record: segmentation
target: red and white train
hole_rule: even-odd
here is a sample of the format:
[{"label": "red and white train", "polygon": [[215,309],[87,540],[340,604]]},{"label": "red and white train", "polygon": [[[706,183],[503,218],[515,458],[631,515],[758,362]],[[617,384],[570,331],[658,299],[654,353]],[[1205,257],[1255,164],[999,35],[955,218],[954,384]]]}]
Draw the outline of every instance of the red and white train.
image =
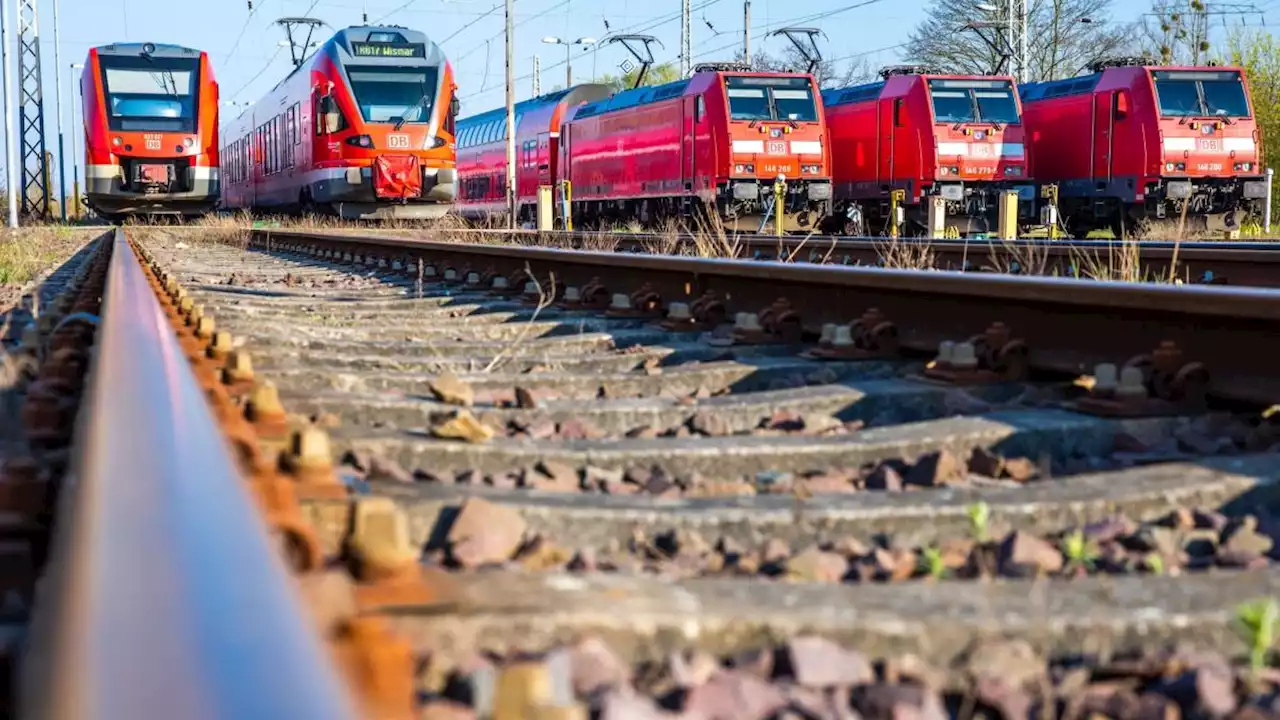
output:
[{"label": "red and white train", "polygon": [[1017,191],[1020,217],[1033,217],[1036,188],[1029,176],[1025,131],[1017,92],[1012,77],[930,74],[924,68],[900,67],[882,70],[883,81],[823,92],[833,163],[835,212],[827,229],[858,234],[887,234],[890,227],[890,191],[903,190],[904,234],[921,234],[927,227],[930,203],[939,202],[945,206],[945,225],[959,235],[984,234],[995,229],[1000,193]]},{"label": "red and white train", "polygon": [[120,43],[90,48],[81,78],[85,151],[86,201],[102,218],[115,222],[129,215],[164,215],[195,216],[212,210],[217,205],[220,192],[218,125],[218,87],[206,52],[178,46],[148,43]]},{"label": "red and white train", "polygon": [[455,198],[456,149],[455,128],[458,104],[452,67],[438,46],[421,33],[394,26],[382,27],[354,27],[341,30],[241,116],[223,128],[225,177],[223,182],[224,208],[283,213],[300,211],[334,215],[344,219],[428,219],[441,217],[450,210]]},{"label": "red and white train", "polygon": [[1121,59],[1096,64],[1089,74],[1068,79],[1023,85],[1020,90],[1030,137],[1034,174],[1038,182],[1058,184],[1060,210],[1070,232],[1081,237],[1091,229],[1110,228],[1115,235],[1141,234],[1151,219],[1185,220],[1189,228],[1214,230],[1239,228],[1247,216],[1260,214],[1267,195],[1260,134],[1246,77],[1239,67],[1164,67],[1147,65],[1141,58]]},{"label": "red and white train", "polygon": [[[590,226],[637,219],[650,224],[669,218],[687,219],[716,217],[726,229],[759,230],[772,215],[776,179],[785,181],[783,220],[787,230],[812,229],[831,208],[830,160],[821,100],[814,78],[808,74],[759,72],[722,66],[701,66],[688,79],[610,94],[604,85],[583,85],[523,102],[516,108],[517,196],[520,219],[532,219],[539,185],[556,186],[567,193],[575,224]],[[497,110],[459,120],[459,211],[471,217],[502,211],[505,195],[505,111]]]}]

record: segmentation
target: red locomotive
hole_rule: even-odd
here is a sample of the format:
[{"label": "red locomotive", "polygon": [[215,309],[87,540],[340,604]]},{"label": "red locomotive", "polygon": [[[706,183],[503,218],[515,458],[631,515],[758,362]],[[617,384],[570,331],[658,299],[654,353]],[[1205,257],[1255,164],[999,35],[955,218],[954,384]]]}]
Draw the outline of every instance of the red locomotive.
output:
[{"label": "red locomotive", "polygon": [[1037,181],[1058,184],[1059,206],[1069,231],[1080,237],[1092,229],[1110,227],[1117,237],[1142,233],[1150,220],[1169,218],[1202,229],[1238,228],[1247,216],[1259,212],[1267,191],[1261,164],[1261,136],[1252,109],[1248,83],[1239,67],[1163,67],[1146,65],[1144,59],[1120,59],[1095,64],[1090,74],[1069,79],[1024,85],[1021,89]]},{"label": "red locomotive", "polygon": [[891,226],[891,192],[900,191],[906,234],[921,234],[929,227],[929,210],[935,202],[945,213],[946,229],[963,236],[993,231],[1001,192],[1018,192],[1020,217],[1034,216],[1035,186],[1030,182],[1020,105],[1012,77],[962,76],[931,73],[925,68],[903,66],[883,69],[883,81],[823,92],[834,166],[835,212],[827,226],[830,231],[885,235]]},{"label": "red locomotive", "polygon": [[[525,103],[517,129],[518,188],[524,209],[538,185],[557,185],[567,190],[575,223],[594,225],[636,219],[650,224],[669,218],[690,219],[714,214],[725,228],[757,230],[764,226],[774,204],[776,180],[782,179],[784,229],[811,229],[830,209],[831,186],[821,100],[811,74],[756,72],[737,66],[709,65],[696,67],[692,77],[658,86],[636,88],[610,95],[600,86],[576,86],[571,93],[546,96]],[[463,205],[475,212],[501,198],[503,114],[494,112],[461,121],[464,150],[460,157],[461,172],[470,182],[462,190]]]},{"label": "red locomotive", "polygon": [[183,47],[148,43],[119,43],[90,49],[82,74],[81,89],[85,137],[86,197],[88,205],[106,220],[116,222],[128,215],[198,215],[214,209],[219,199],[218,87],[206,52]]},{"label": "red locomotive", "polygon": [[431,219],[446,215],[454,202],[456,165],[455,125],[458,107],[453,71],[440,48],[421,33],[393,26],[342,29],[246,112],[226,127],[223,155],[226,168],[223,203],[227,209],[332,214],[345,219]]},{"label": "red locomotive", "polygon": [[[568,111],[579,104],[607,98],[612,91],[607,85],[583,84],[518,103],[514,105],[518,217],[521,222],[530,222],[535,218],[538,185],[556,186],[558,177],[560,125]],[[506,109],[500,108],[458,121],[458,173],[460,188],[457,206],[460,214],[471,219],[506,213]]]}]

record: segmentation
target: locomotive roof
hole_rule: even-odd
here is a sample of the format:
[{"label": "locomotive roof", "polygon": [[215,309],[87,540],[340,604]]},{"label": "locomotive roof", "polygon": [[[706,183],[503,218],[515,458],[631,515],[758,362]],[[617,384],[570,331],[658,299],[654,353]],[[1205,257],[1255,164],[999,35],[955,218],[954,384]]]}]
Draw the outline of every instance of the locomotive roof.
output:
[{"label": "locomotive roof", "polygon": [[[568,98],[568,102],[572,105],[585,100],[593,100],[597,98],[603,93],[607,94],[610,90],[609,86],[595,83],[585,83],[571,88],[558,90],[519,102],[514,105],[514,115],[519,116],[537,106],[545,104],[557,103]],[[459,128],[503,118],[506,114],[505,106],[457,120]]]},{"label": "locomotive roof", "polygon": [[[824,106],[829,107],[864,101],[878,97],[886,84],[886,79],[842,88],[835,88],[823,91],[822,96]],[[975,80],[1012,81],[1012,77],[1006,76],[935,74],[918,73],[907,77],[920,77],[926,80]]]},{"label": "locomotive roof", "polygon": [[150,45],[152,50],[149,54],[154,57],[169,57],[174,58],[199,57],[202,51],[177,45],[156,43],[113,43],[93,48],[99,55],[118,56],[140,56],[145,46]]},{"label": "locomotive roof", "polygon": [[1089,74],[1064,79],[1023,84],[1019,85],[1019,95],[1023,102],[1090,93],[1095,89],[1104,73],[1136,68],[1145,71],[1153,70],[1174,72],[1185,71],[1219,71],[1240,72],[1239,68],[1234,66],[1164,66],[1142,65],[1124,65],[1122,66],[1111,66]]},{"label": "locomotive roof", "polygon": [[1019,98],[1024,102],[1081,94],[1092,92],[1101,79],[1104,71],[1058,80],[1019,84]]},{"label": "locomotive roof", "polygon": [[[583,106],[574,115],[575,120],[642,105],[680,96],[685,92],[691,82],[697,79],[703,73],[696,73],[690,77],[654,86],[646,86],[625,90]],[[781,73],[741,71],[732,74],[757,77],[766,75],[796,77],[809,77],[801,73]],[[717,75],[725,75],[726,71],[706,70]]]}]

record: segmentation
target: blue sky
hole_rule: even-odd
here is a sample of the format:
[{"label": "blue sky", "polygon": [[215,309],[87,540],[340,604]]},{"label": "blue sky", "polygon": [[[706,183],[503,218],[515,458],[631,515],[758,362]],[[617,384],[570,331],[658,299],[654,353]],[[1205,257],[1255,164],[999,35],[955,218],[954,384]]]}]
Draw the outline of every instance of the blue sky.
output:
[{"label": "blue sky", "polygon": [[[365,11],[371,22],[382,21],[421,30],[442,44],[457,71],[465,116],[503,104],[504,52],[502,0],[255,0],[252,15],[245,0],[61,0],[62,112],[68,133],[71,127],[72,63],[82,62],[89,47],[119,41],[176,43],[209,51],[224,100],[254,101],[290,69],[289,52],[278,45],[285,35],[273,21],[280,17],[306,15],[326,21],[333,29],[360,24]],[[657,60],[677,60],[680,44],[680,0],[519,0],[515,1],[517,100],[531,96],[533,56],[541,56],[543,91],[564,82],[565,48],[541,43],[543,36],[603,38],[609,32],[645,32],[658,38],[666,49],[654,48]],[[924,0],[752,0],[753,37],[799,21],[822,28],[829,39],[819,45],[827,57],[866,55],[874,66],[896,62],[900,45],[923,15]],[[695,61],[729,59],[742,43],[743,0],[693,0],[693,53]],[[56,154],[56,139],[52,0],[41,0],[41,26],[49,150]],[[616,73],[627,52],[615,44],[593,51],[573,48],[574,81],[588,80],[593,73]],[[1131,20],[1150,6],[1145,0],[1115,0],[1116,20]],[[786,46],[786,38],[753,38],[751,47],[780,50]],[[323,27],[316,36],[325,40],[334,30]],[[238,114],[237,108],[223,107],[223,113]],[[71,138],[65,137],[69,162]]]}]

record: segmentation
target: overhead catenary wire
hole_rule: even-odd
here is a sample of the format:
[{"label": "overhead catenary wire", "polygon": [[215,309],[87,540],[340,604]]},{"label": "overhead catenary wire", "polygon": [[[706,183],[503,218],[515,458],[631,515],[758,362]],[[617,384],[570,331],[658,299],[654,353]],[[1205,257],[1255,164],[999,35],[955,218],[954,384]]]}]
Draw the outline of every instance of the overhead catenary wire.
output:
[{"label": "overhead catenary wire", "polygon": [[[682,14],[678,12],[674,14],[640,22],[610,34],[642,33],[679,20]],[[703,4],[693,7],[694,12],[718,3],[723,0],[704,0]],[[567,62],[561,61],[548,66],[540,67],[541,71],[545,72],[564,66]],[[483,95],[494,90],[481,91],[461,97],[461,99],[469,99]],[[533,78],[531,73],[516,78],[516,82]],[[586,52],[596,53],[600,49],[598,44]]]}]

